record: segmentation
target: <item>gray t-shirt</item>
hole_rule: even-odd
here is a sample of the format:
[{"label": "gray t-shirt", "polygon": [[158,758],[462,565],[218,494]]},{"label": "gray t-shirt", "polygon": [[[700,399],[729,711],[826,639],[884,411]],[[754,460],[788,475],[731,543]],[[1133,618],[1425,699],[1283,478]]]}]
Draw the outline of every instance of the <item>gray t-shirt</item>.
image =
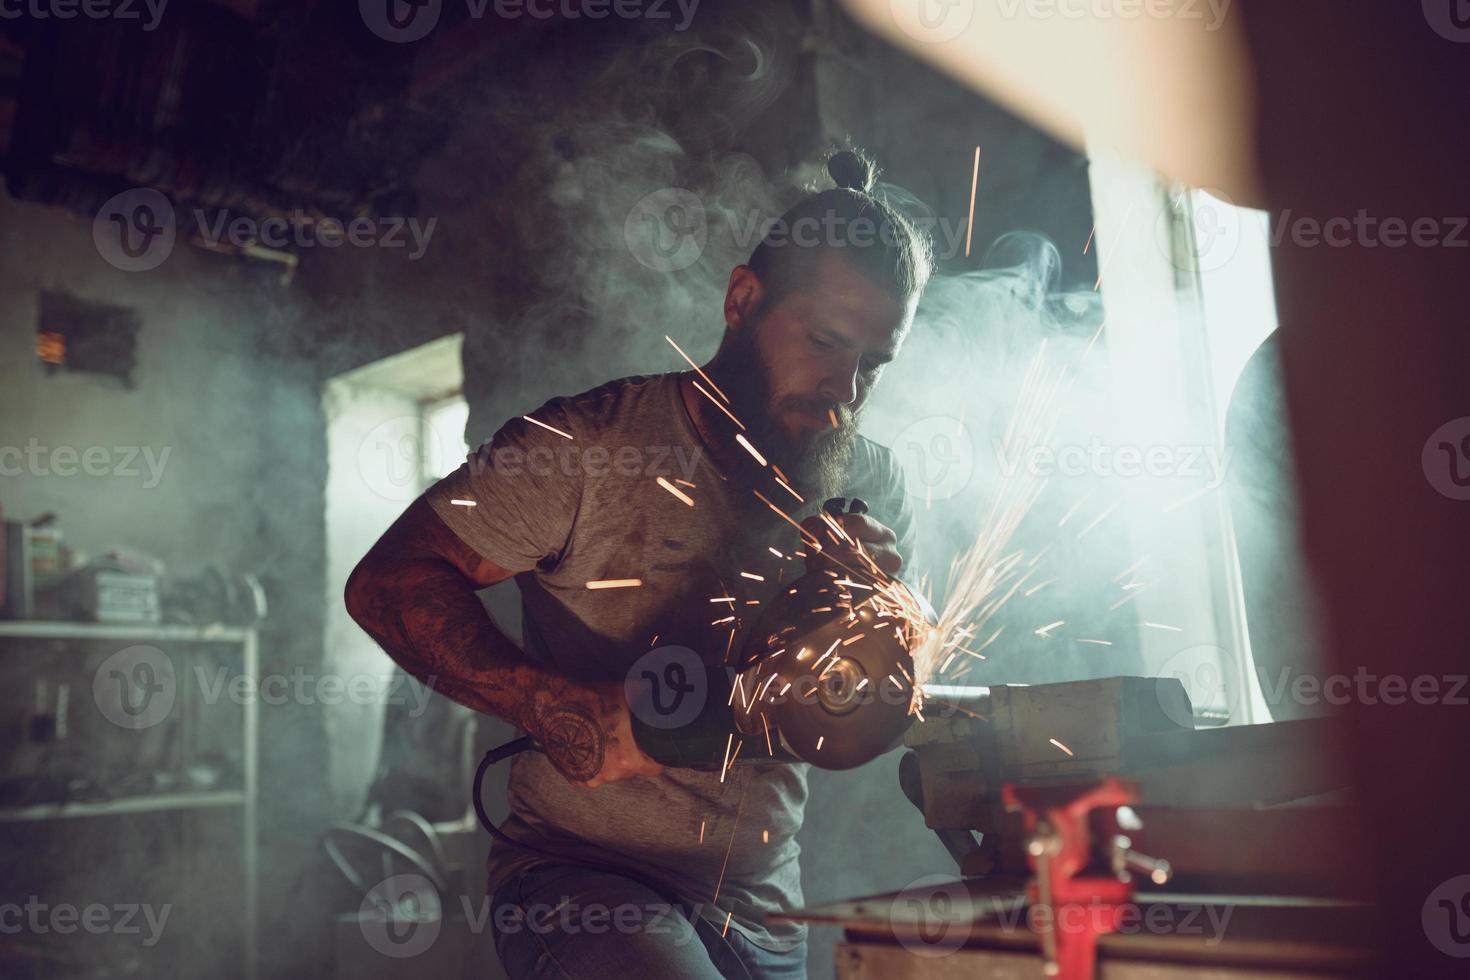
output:
[{"label": "gray t-shirt", "polygon": [[[453,531],[486,559],[515,573],[523,605],[523,645],[528,656],[568,676],[589,680],[623,680],[632,664],[653,646],[683,645],[714,666],[740,646],[766,600],[804,572],[797,532],[754,495],[715,471],[683,403],[676,373],[615,380],[577,396],[554,398],[529,416],[572,438],[516,417],[427,492],[428,503]],[[656,779],[629,779],[591,789],[571,785],[537,752],[515,757],[510,778],[507,834],[569,859],[624,866],[723,928],[729,912],[732,926],[767,949],[787,950],[805,938],[805,927],[765,921],[765,914],[801,905],[797,839],[807,792],[806,764],[770,763],[732,766],[726,775],[668,768]],[[844,495],[864,498],[873,518],[896,530],[904,559],[911,560],[912,514],[892,452],[860,437]],[[489,859],[490,889],[546,858],[495,843]],[[800,503],[773,484],[762,491],[798,523],[822,502]],[[587,582],[639,578],[639,587],[591,589]],[[659,483],[659,476],[695,503],[691,506]]]}]

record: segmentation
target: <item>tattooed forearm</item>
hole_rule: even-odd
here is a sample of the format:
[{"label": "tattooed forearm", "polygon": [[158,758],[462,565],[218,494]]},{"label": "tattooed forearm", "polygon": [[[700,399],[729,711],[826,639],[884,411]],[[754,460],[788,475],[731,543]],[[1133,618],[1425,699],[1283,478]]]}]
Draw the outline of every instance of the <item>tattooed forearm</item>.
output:
[{"label": "tattooed forearm", "polygon": [[541,717],[549,706],[574,696],[572,682],[531,662],[495,625],[476,596],[477,583],[467,575],[480,560],[419,501],[395,523],[353,573],[345,596],[351,615],[405,671],[438,692],[477,711],[498,716],[541,738]]}]

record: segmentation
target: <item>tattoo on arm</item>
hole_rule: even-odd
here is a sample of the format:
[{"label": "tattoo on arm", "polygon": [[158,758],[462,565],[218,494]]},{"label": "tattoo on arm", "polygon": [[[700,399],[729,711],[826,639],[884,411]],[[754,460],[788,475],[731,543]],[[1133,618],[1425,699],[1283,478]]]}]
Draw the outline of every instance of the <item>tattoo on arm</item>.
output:
[{"label": "tattoo on arm", "polygon": [[414,504],[386,533],[349,580],[348,603],[354,619],[409,674],[438,692],[477,711],[500,717],[541,739],[542,718],[548,707],[562,700],[572,682],[533,663],[491,620],[476,594],[476,584],[461,569],[481,559],[437,519],[422,500]]},{"label": "tattoo on arm", "polygon": [[576,705],[555,705],[542,712],[539,721],[541,744],[549,760],[568,779],[574,781],[588,781],[601,770],[605,756],[607,739],[598,722],[591,713]]}]

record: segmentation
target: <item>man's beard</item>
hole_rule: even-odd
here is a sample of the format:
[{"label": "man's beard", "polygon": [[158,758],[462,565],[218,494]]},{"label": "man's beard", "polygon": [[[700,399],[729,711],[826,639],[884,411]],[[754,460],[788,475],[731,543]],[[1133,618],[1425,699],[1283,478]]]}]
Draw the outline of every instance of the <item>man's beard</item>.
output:
[{"label": "man's beard", "polygon": [[[745,437],[808,500],[820,501],[842,494],[857,441],[859,413],[818,396],[785,395],[779,404],[773,404],[772,373],[754,342],[754,323],[735,333],[728,346],[720,352],[716,367],[719,384],[731,400],[733,413],[746,426]],[[836,415],[838,426],[817,431],[804,444],[791,438],[780,422],[781,413],[795,408],[819,416]]]}]

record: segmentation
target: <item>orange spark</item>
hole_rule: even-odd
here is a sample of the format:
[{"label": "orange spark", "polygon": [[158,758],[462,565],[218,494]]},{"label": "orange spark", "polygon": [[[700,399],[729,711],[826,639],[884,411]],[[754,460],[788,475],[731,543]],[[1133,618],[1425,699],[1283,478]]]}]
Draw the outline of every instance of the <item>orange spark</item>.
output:
[{"label": "orange spark", "polygon": [[678,488],[673,485],[664,477],[661,476],[657,478],[657,483],[678,499],[690,507],[694,506],[694,500]]},{"label": "orange spark", "polygon": [[978,172],[981,150],[978,144],[975,150],[972,172],[972,184],[967,225],[965,253],[967,258],[971,252],[971,240],[973,227],[974,209],[978,184]]},{"label": "orange spark", "polygon": [[695,388],[714,405],[718,408],[738,426],[742,431],[745,427],[742,422],[700,384],[696,381],[692,383]]},{"label": "orange spark", "polygon": [[1147,628],[1151,628],[1169,631],[1182,632],[1182,628],[1179,627],[1145,621],[1138,624],[1139,627]]},{"label": "orange spark", "polygon": [[616,579],[587,581],[585,585],[588,590],[640,587],[643,583],[641,579],[633,579]]},{"label": "orange spark", "polygon": [[731,401],[705,373],[683,350],[670,336],[666,335],[666,339],[674,348],[690,365],[710,386],[713,390],[717,392],[727,404]]},{"label": "orange spark", "polygon": [[743,434],[737,433],[736,438],[737,442],[744,448],[763,466],[768,465],[765,458],[749,441]]},{"label": "orange spark", "polygon": [[459,506],[472,507],[477,506],[476,501],[471,500],[454,498],[455,499],[451,499],[451,504]]},{"label": "orange spark", "polygon": [[800,503],[805,503],[804,498],[783,478],[777,475],[776,480],[779,485],[788,492]]},{"label": "orange spark", "polygon": [[1028,598],[1037,592],[1056,581],[1054,577],[1053,579],[1046,580],[1027,590],[1022,594]]},{"label": "orange spark", "polygon": [[1055,738],[1050,738],[1049,742],[1064,752],[1070,757],[1074,756],[1073,751]]},{"label": "orange spark", "polygon": [[522,415],[523,419],[565,438],[569,440],[573,440],[573,436],[559,429],[538,420],[528,415]]}]

